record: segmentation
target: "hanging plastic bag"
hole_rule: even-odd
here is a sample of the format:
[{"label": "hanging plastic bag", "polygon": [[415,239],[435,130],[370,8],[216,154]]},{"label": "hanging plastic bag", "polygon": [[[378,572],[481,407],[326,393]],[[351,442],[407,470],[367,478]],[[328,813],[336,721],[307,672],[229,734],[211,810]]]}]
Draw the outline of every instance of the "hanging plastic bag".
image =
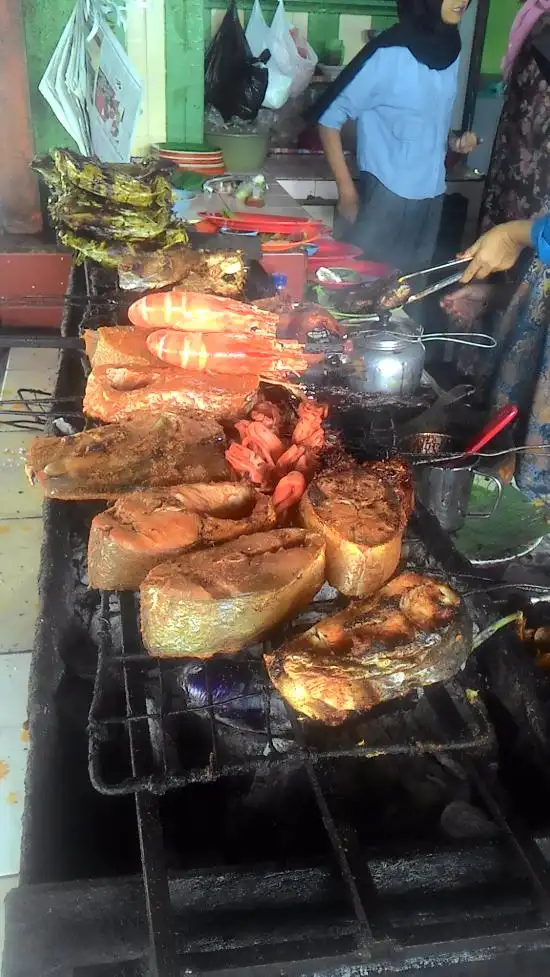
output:
[{"label": "hanging plastic bag", "polygon": [[290,95],[296,97],[303,93],[310,83],[318,60],[317,56],[305,38],[303,38],[298,30],[287,22],[286,13],[282,0],[280,0],[270,28],[270,51],[279,71],[292,79]]},{"label": "hanging plastic bag", "polygon": [[255,120],[262,105],[268,85],[268,71],[264,63],[253,56],[239,20],[235,0],[231,0],[230,4],[218,31],[210,43],[206,56],[205,71],[205,102],[218,110],[226,123],[235,116],[249,122]]},{"label": "hanging plastic bag", "polygon": [[[263,107],[274,110],[279,110],[286,102],[290,95],[292,84],[292,76],[286,75],[280,70],[275,58],[271,56],[267,63],[268,77],[268,86],[263,103]],[[251,13],[246,32],[246,38],[254,56],[259,57],[267,48],[271,53],[271,31],[266,22],[258,0],[254,0],[254,4]]]}]

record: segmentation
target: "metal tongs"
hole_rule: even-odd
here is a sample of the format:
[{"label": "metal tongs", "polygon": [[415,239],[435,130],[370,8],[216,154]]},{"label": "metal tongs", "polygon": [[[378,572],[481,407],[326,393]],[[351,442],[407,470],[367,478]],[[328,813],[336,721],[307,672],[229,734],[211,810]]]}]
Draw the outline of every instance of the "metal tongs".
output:
[{"label": "metal tongs", "polygon": [[[471,258],[458,258],[449,262],[400,277],[398,280],[399,284],[411,282],[417,278],[430,275],[436,272],[443,271],[461,266],[461,269],[470,262]],[[436,293],[453,284],[459,282],[463,274],[463,270],[461,270],[435,284],[428,287],[417,293],[410,296],[405,305],[424,299],[431,295]]]}]

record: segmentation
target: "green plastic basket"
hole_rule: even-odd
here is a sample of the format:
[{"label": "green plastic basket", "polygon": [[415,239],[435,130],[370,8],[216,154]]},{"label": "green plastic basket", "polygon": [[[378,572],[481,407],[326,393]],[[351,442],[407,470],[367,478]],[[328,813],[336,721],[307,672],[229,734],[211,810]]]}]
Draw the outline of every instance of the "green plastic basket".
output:
[{"label": "green plastic basket", "polygon": [[221,150],[223,156],[225,167],[228,172],[246,174],[255,173],[261,170],[265,162],[269,146],[269,132],[263,133],[205,133],[205,139],[210,146]]}]

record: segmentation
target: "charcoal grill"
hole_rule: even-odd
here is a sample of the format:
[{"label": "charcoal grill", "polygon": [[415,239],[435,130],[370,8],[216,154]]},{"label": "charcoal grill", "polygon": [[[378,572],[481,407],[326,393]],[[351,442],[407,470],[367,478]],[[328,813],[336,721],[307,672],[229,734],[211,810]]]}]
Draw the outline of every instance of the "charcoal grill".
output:
[{"label": "charcoal grill", "polygon": [[[227,732],[210,698],[200,717],[206,745],[186,763],[168,747],[185,735],[193,712],[182,698],[172,710],[173,664],[152,662],[141,648],[133,595],[102,595],[86,589],[84,551],[93,506],[46,501],[40,585],[41,603],[29,690],[30,744],[20,883],[7,900],[3,977],[57,974],[96,977],[206,973],[210,975],[356,975],[433,973],[446,977],[526,977],[547,972],[550,962],[550,861],[547,723],[530,657],[510,636],[496,635],[456,680],[366,719],[364,742],[312,742],[307,726],[289,713],[287,749],[281,750],[269,729],[269,694],[265,695],[265,728],[239,760],[227,763]],[[478,628],[496,615],[484,581],[473,573],[429,514],[420,509],[413,516],[407,547],[407,564],[445,575],[465,595]],[[77,395],[83,378],[78,356],[64,352],[55,393],[58,405]],[[440,806],[477,812],[478,821],[455,822],[454,836],[440,832]],[[501,775],[518,750],[524,789],[503,791]],[[545,811],[529,809],[528,795],[542,800]]]}]

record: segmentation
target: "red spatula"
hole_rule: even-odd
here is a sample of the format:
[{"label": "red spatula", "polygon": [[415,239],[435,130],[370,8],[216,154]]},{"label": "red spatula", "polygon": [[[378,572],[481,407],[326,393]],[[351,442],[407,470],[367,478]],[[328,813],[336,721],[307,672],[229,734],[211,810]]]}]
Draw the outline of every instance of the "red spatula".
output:
[{"label": "red spatula", "polygon": [[509,425],[517,418],[519,412],[516,405],[510,404],[500,409],[497,413],[475,437],[468,445],[464,453],[466,455],[471,455],[479,452]]}]

